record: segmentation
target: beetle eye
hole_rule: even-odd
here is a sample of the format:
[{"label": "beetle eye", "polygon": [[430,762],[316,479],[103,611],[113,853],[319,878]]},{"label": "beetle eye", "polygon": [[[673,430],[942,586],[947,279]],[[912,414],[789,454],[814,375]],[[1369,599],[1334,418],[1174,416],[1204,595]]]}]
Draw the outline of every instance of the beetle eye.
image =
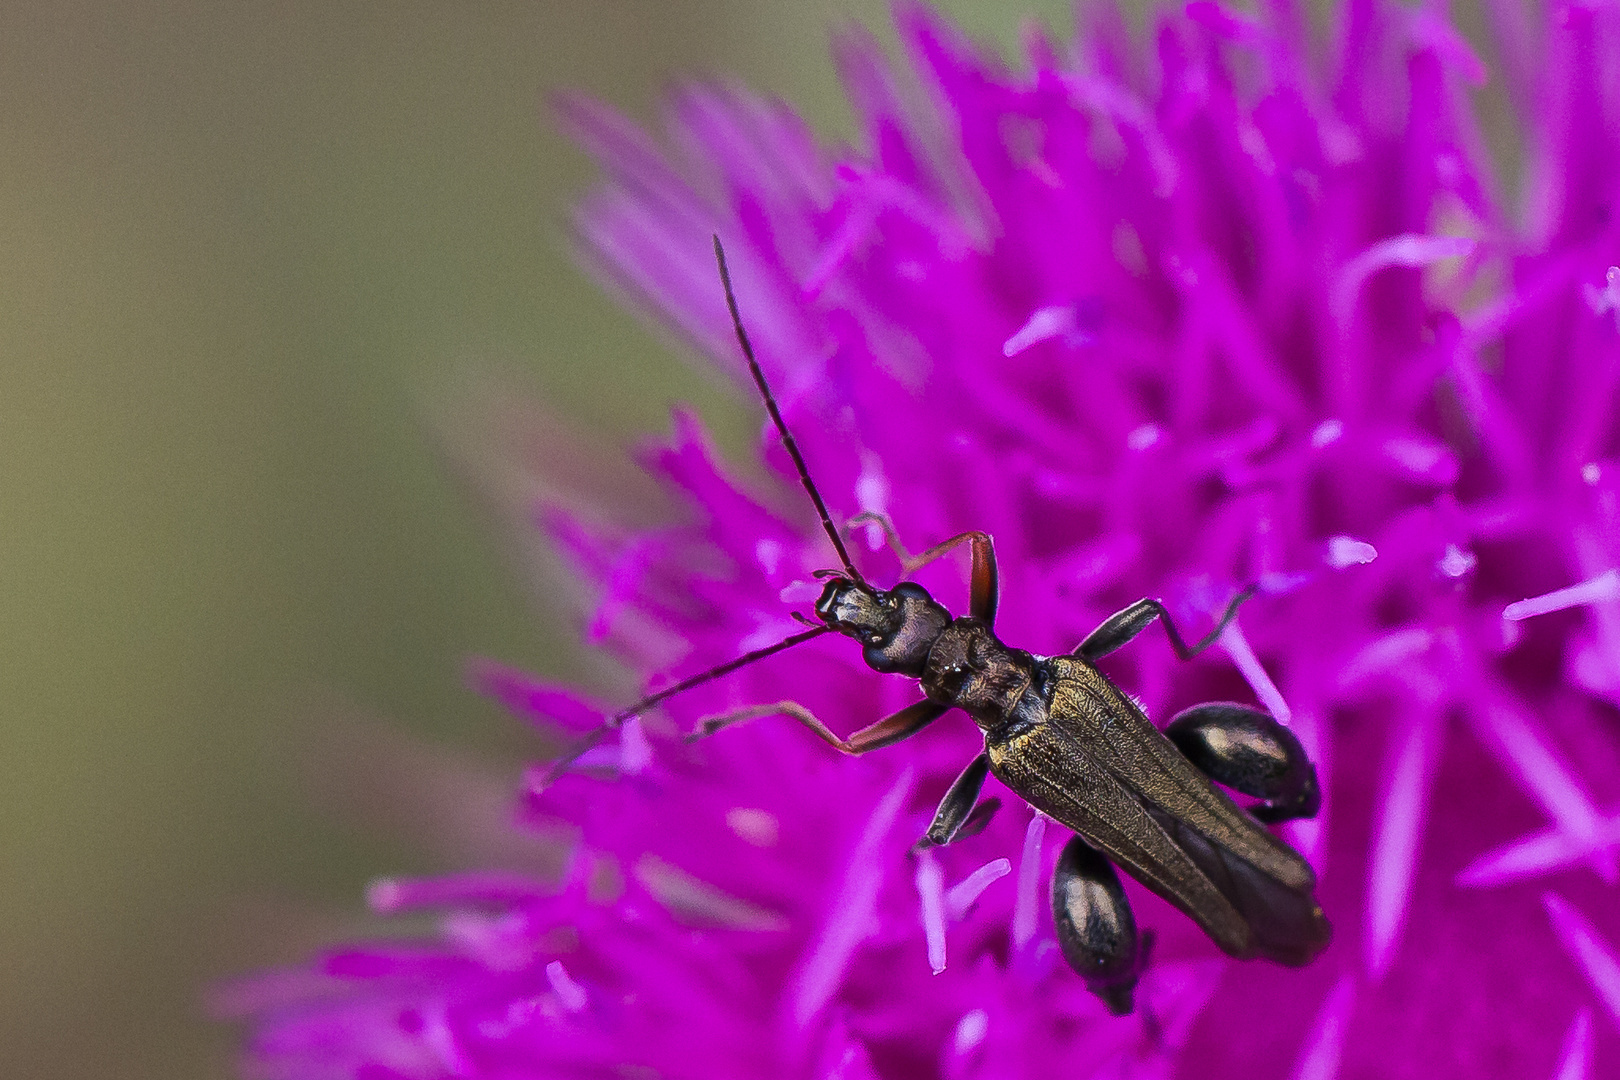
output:
[{"label": "beetle eye", "polygon": [[867,640],[870,645],[880,645],[883,643],[884,639],[883,635],[875,632],[868,636]]}]

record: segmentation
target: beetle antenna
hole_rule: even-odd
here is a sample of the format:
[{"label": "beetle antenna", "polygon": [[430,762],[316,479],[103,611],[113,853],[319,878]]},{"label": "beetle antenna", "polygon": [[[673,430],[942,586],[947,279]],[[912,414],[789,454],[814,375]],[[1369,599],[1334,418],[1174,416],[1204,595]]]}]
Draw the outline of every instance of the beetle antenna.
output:
[{"label": "beetle antenna", "polygon": [[822,624],[790,636],[776,643],[757,649],[688,678],[644,698],[633,705],[617,713],[607,721],[606,727],[615,728],[654,705],[672,697],[762,659],[798,645],[833,630],[832,625]]},{"label": "beetle antenna", "polygon": [[814,505],[822,525],[850,579],[859,585],[865,585],[865,580],[854,566],[843,541],[832,522],[828,509],[810,476],[804,459],[781,414],[756,357],[741,317],[720,238],[714,233],[713,242],[719,271],[736,336],[770,416],[793,462],[802,484]]},{"label": "beetle antenna", "polygon": [[683,680],[643,698],[632,705],[616,713],[601,725],[586,735],[563,756],[554,762],[547,775],[546,787],[558,778],[580,757],[600,743],[608,731],[615,730],[656,704],[750,664],[808,641],[832,630],[831,625],[816,625],[811,629],[795,634],[775,643],[752,651]]}]

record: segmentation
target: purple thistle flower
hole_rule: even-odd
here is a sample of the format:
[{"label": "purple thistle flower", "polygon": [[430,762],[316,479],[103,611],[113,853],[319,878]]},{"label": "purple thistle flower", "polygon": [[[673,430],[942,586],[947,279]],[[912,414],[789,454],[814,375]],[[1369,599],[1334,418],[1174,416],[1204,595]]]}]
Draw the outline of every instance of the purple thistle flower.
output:
[{"label": "purple thistle flower", "polygon": [[[565,121],[609,177],[577,217],[584,248],[603,276],[739,380],[746,380],[710,259],[710,233],[726,238],[742,309],[780,402],[835,516],[887,513],[912,549],[974,527],[994,534],[1002,568],[1001,637],[1036,652],[1065,653],[1110,612],[1142,596],[1162,597],[1185,627],[1206,627],[1245,582],[1262,586],[1214,651],[1182,665],[1154,632],[1104,664],[1159,719],[1200,700],[1254,700],[1291,726],[1318,763],[1323,813],[1284,832],[1316,865],[1338,940],[1306,970],[1227,961],[1182,914],[1130,883],[1139,922],[1159,933],[1133,1018],[1114,1019],[1058,958],[1044,892],[1062,838],[1012,794],[981,836],[908,860],[942,790],[982,743],[973,725],[951,717],[897,749],[846,759],[783,718],[762,718],[693,745],[679,737],[713,714],[791,698],[846,733],[909,702],[914,688],[870,673],[846,642],[817,640],[677,697],[589,753],[554,784],[539,765],[522,799],[525,823],[577,831],[566,882],[495,873],[375,886],[374,910],[442,912],[435,938],[357,946],[255,985],[248,1073],[268,1077],[999,1077],[1003,1076],[1588,1077],[1619,1052],[1603,1032],[1620,1023],[1620,766],[1620,138],[1620,16],[1609,6],[1555,3],[1539,22],[1507,0],[1489,6],[1524,148],[1522,199],[1494,171],[1467,96],[1487,70],[1438,9],[1357,0],[1341,14],[1330,67],[1312,59],[1299,10],[1281,1],[1253,17],[1201,2],[1157,24],[1150,53],[1131,44],[1116,12],[1100,8],[1071,53],[1032,35],[1027,73],[1008,72],[918,7],[899,13],[908,58],[930,95],[912,101],[866,37],[845,35],[838,56],[866,136],[858,148],[822,148],[787,108],[731,88],[691,87],[671,99],[667,150],[601,106],[569,101]],[[692,417],[676,416],[674,436],[643,463],[694,511],[691,522],[639,533],[552,506],[543,524],[598,593],[588,632],[656,687],[789,635],[832,556],[769,428],[761,452],[781,484],[759,489],[725,470]],[[525,717],[578,735],[612,710],[493,663],[478,665],[473,681]],[[876,528],[857,529],[856,558],[876,582],[901,570]],[[960,612],[962,568],[946,559],[918,578]]]}]

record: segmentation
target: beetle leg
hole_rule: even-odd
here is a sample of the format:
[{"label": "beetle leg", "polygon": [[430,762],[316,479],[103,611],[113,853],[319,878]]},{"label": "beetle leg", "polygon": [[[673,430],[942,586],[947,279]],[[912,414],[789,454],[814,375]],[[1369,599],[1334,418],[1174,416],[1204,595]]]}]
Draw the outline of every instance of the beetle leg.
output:
[{"label": "beetle leg", "polygon": [[1230,703],[1205,703],[1185,710],[1175,716],[1165,729],[1165,734],[1196,768],[1221,784],[1265,801],[1249,810],[1259,820],[1270,823],[1315,816],[1320,806],[1320,793],[1315,770],[1297,737],[1270,715],[1242,705]]},{"label": "beetle leg", "polygon": [[938,559],[964,543],[971,544],[972,564],[970,586],[970,614],[992,628],[999,603],[999,571],[994,552],[992,538],[986,533],[978,531],[965,532],[942,542],[915,556],[908,555],[887,516],[873,512],[863,512],[850,519],[850,524],[874,523],[882,527],[890,547],[901,561],[904,574],[909,577],[922,567]]},{"label": "beetle leg", "polygon": [[829,744],[846,754],[858,755],[896,743],[912,735],[944,714],[951,707],[923,699],[851,735],[847,740],[838,736],[804,706],[790,700],[752,706],[703,720],[696,731],[687,737],[688,741],[695,741],[712,735],[726,727],[749,720],[772,715],[784,715],[796,719]]},{"label": "beetle leg", "polygon": [[1077,834],[1068,841],[1060,855],[1052,881],[1052,907],[1058,944],[1069,966],[1084,980],[1088,990],[1100,997],[1114,1016],[1124,1016],[1132,1013],[1134,989],[1146,965],[1152,942],[1152,933],[1139,936],[1132,912],[1113,865]]},{"label": "beetle leg", "polygon": [[1091,661],[1107,655],[1126,644],[1148,627],[1155,619],[1162,618],[1166,632],[1177,655],[1183,660],[1189,660],[1203,651],[1216,641],[1235,616],[1240,605],[1255,593],[1256,589],[1252,586],[1242,591],[1231,601],[1213,630],[1194,645],[1188,646],[1175,626],[1167,609],[1156,599],[1144,598],[1113,615],[1086,637],[1074,654]]},{"label": "beetle leg", "polygon": [[855,526],[866,524],[876,524],[884,535],[886,544],[901,564],[905,574],[909,575],[911,571],[910,567],[913,558],[901,540],[895,527],[887,514],[875,511],[862,511],[846,521],[846,528],[852,531]]},{"label": "beetle leg", "polygon": [[1000,804],[1000,799],[978,800],[990,767],[988,752],[977,756],[955,780],[941,801],[925,836],[913,847],[914,851],[933,846],[941,846],[974,835],[984,827]]},{"label": "beetle leg", "polygon": [[982,833],[1002,804],[1002,800],[996,795],[978,802],[950,839],[952,843],[969,839]]}]

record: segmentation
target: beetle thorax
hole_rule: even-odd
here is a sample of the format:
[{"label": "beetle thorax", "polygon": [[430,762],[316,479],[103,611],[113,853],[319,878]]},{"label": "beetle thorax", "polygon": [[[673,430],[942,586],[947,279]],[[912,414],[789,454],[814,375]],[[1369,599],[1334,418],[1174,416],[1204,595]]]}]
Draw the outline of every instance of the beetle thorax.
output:
[{"label": "beetle thorax", "polygon": [[1011,715],[1029,688],[1034,676],[1034,658],[1027,652],[1007,648],[981,620],[960,617],[941,633],[931,649],[922,678],[923,690],[932,701],[962,708],[986,729],[999,725]]}]

